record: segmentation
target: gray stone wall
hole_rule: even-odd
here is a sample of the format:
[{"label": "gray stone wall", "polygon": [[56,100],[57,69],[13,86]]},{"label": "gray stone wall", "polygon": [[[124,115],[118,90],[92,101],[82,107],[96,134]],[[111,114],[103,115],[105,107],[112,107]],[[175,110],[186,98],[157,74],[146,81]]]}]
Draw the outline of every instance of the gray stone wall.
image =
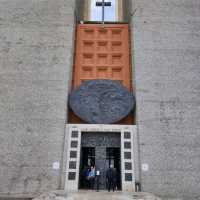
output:
[{"label": "gray stone wall", "polygon": [[[62,163],[62,157],[67,107],[66,103],[71,74],[74,24],[74,8],[75,0],[0,0],[0,114],[0,195],[33,195],[40,191],[58,189],[60,185],[60,178],[61,170],[52,170],[52,163],[56,161]],[[137,112],[141,165],[145,163],[149,165],[149,170],[140,173],[143,190],[170,197],[179,197],[185,199],[198,199],[200,188],[200,141],[199,131],[200,127],[200,104],[199,100],[200,82],[200,0],[133,0],[132,20],[133,32],[132,30],[133,49],[134,77],[136,84]]]},{"label": "gray stone wall", "polygon": [[197,199],[200,195],[200,133],[200,103],[199,99],[200,95],[200,0],[133,0],[132,24],[133,28],[132,34],[133,42],[134,77],[136,84],[137,112],[137,121],[139,134],[140,156],[141,164],[149,164],[149,171],[141,171],[141,180],[143,190],[164,196],[173,197],[179,197],[185,199]]},{"label": "gray stone wall", "polygon": [[0,111],[1,115],[0,120],[0,196],[8,194],[13,195],[31,195],[41,191],[55,189],[59,188],[60,180],[60,170],[52,170],[52,163],[56,161],[61,163],[63,148],[64,134],[64,130],[66,118],[66,105],[68,90],[68,81],[70,77],[71,62],[73,49],[74,13],[74,1],[68,0],[0,0]]}]

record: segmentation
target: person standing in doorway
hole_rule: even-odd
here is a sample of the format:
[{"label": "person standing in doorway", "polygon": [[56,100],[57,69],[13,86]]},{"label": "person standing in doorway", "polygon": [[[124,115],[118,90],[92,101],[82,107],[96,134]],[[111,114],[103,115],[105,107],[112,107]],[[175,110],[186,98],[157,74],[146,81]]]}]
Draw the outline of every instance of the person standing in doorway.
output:
[{"label": "person standing in doorway", "polygon": [[100,170],[96,170],[96,179],[95,177],[96,181],[96,191],[99,192],[99,184],[100,174]]},{"label": "person standing in doorway", "polygon": [[113,191],[114,192],[116,188],[116,169],[112,166],[114,165],[110,165],[110,167],[107,171],[106,173],[106,177],[108,185],[108,192],[110,192],[111,187]]},{"label": "person standing in doorway", "polygon": [[93,166],[91,166],[89,174],[89,177],[90,189],[94,190],[92,189],[94,189],[95,179],[95,167]]},{"label": "person standing in doorway", "polygon": [[88,167],[85,167],[83,174],[84,178],[84,188],[88,189],[90,186],[89,180],[90,166],[86,166]]}]

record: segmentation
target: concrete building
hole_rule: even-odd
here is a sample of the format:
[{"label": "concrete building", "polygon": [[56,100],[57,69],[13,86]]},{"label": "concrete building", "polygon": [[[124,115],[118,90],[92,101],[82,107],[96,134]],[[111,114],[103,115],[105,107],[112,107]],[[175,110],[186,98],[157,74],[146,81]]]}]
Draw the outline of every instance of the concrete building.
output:
[{"label": "concrete building", "polygon": [[[118,8],[118,18],[122,17],[130,26],[132,61],[132,83],[136,99],[136,109],[134,123],[121,125],[71,124],[69,118],[68,96],[71,91],[72,83],[77,22],[88,17],[83,1],[67,0],[0,0],[0,114],[0,196],[34,196],[40,192],[59,189],[73,190],[79,188],[79,170],[81,151],[80,138],[84,135],[83,141],[87,141],[88,132],[99,133],[110,132],[110,138],[113,137],[121,152],[121,190],[134,190],[135,181],[139,182],[143,191],[151,192],[162,197],[196,200],[200,198],[200,104],[199,100],[200,86],[200,0],[124,0]],[[123,155],[127,139],[130,144],[131,159],[132,169],[125,166],[126,159]],[[72,134],[77,134],[78,146],[71,147]],[[76,148],[76,157],[70,161],[70,153]],[[76,161],[76,167],[71,170],[69,166],[71,161]],[[131,133],[130,138],[126,138],[126,132]]]}]

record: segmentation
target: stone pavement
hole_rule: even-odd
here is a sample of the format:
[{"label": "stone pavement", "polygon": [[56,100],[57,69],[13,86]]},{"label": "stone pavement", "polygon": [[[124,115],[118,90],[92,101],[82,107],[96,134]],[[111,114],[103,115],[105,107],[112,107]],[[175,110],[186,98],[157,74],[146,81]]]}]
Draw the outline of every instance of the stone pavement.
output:
[{"label": "stone pavement", "polygon": [[161,200],[161,199],[153,195],[154,194],[140,192],[134,193],[116,192],[112,192],[102,191],[98,192],[94,191],[77,191],[79,192],[70,193],[64,194],[66,193],[60,194],[62,193],[49,193],[43,194],[33,200]]}]

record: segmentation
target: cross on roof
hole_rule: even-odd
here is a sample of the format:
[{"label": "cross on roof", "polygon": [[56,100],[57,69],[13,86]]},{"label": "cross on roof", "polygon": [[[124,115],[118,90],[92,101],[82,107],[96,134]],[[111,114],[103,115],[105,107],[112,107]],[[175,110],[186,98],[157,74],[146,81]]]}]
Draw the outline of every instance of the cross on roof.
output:
[{"label": "cross on roof", "polygon": [[100,2],[96,2],[96,6],[111,6],[111,2],[107,2],[104,1]]},{"label": "cross on roof", "polygon": [[104,24],[104,17],[105,13],[104,15],[105,10],[105,6],[111,6],[111,2],[105,2],[105,0],[100,1],[102,2],[96,2],[96,6],[102,6],[102,24]]}]

